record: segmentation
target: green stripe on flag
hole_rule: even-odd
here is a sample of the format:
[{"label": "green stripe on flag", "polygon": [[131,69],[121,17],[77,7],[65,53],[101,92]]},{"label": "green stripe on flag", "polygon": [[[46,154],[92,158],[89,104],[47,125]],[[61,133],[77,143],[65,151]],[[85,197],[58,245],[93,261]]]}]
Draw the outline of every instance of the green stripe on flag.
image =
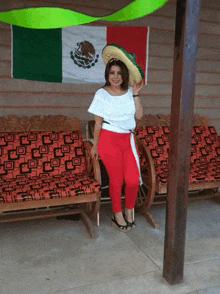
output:
[{"label": "green stripe on flag", "polygon": [[15,26],[13,26],[13,78],[33,80],[51,82],[62,82],[62,50],[61,33],[61,29],[40,29],[36,30]]}]

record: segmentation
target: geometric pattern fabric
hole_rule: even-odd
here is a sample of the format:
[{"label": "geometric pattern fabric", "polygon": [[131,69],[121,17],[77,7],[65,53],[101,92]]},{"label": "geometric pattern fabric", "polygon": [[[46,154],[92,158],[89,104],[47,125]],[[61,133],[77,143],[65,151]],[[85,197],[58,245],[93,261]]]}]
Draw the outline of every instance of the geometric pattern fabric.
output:
[{"label": "geometric pattern fabric", "polygon": [[49,199],[67,197],[71,197],[79,195],[86,194],[98,193],[100,190],[100,185],[92,178],[88,175],[76,175],[68,171],[67,174],[63,173],[63,175],[56,175],[42,176],[29,178],[25,176],[17,177],[17,179],[12,181],[6,180],[1,180],[0,187],[0,203],[11,202],[17,202],[35,200]]},{"label": "geometric pattern fabric", "polygon": [[86,175],[86,165],[85,152],[83,147],[83,143],[80,132],[74,131],[64,131],[56,132],[44,131],[46,132],[0,133],[0,202],[12,202],[37,199],[45,199],[57,197],[67,197],[82,194],[87,194],[99,192],[99,185],[93,179]]},{"label": "geometric pattern fabric", "polygon": [[[207,181],[207,182],[220,180],[220,143],[215,128],[212,126],[194,126],[192,129],[191,148],[190,165],[190,172],[189,183],[195,183]],[[169,142],[169,138],[170,130],[169,126],[144,126],[136,128],[136,135],[150,151],[154,162],[156,177],[156,181],[163,184],[167,183],[168,175],[168,164]],[[145,164],[143,156],[140,153],[140,161],[143,168]]]}]

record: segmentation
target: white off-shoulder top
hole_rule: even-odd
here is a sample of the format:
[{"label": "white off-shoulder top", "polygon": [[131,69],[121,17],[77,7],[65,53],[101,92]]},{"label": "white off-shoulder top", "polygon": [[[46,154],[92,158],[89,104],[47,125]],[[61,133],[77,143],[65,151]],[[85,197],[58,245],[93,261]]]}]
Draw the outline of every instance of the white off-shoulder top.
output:
[{"label": "white off-shoulder top", "polygon": [[[96,92],[93,100],[88,110],[88,112],[102,117],[104,121],[110,122],[111,127],[104,122],[102,128],[105,129],[121,133],[125,132],[129,132],[129,130],[133,130],[136,126],[135,117],[135,106],[132,91],[132,87],[129,87],[128,91],[125,94],[117,96],[113,96],[106,91],[105,89],[101,88]],[[112,126],[119,126],[114,129],[113,130]]]}]

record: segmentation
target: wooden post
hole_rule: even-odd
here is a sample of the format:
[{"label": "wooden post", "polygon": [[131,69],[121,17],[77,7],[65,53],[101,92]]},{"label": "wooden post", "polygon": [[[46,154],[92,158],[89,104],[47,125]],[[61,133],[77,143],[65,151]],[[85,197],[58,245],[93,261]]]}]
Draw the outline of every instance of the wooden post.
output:
[{"label": "wooden post", "polygon": [[196,65],[197,49],[199,30],[200,6],[200,0],[177,0],[175,39],[174,61],[171,112],[170,135],[169,170],[168,191],[166,214],[165,243],[164,248],[164,254],[163,277],[170,285],[181,283],[183,280],[185,241],[187,210],[189,178],[191,143],[192,122],[194,103]]}]

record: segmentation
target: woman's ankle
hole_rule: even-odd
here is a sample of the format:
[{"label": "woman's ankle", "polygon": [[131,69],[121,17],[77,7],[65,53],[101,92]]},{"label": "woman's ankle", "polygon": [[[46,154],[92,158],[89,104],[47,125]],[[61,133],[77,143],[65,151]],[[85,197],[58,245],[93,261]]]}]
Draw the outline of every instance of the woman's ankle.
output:
[{"label": "woman's ankle", "polygon": [[123,216],[122,211],[114,213],[115,214],[115,218],[118,223],[119,224],[123,226],[127,225],[126,224],[126,222]]},{"label": "woman's ankle", "polygon": [[134,209],[131,209],[125,208],[125,217],[128,222],[133,222],[133,213],[132,210]]}]

